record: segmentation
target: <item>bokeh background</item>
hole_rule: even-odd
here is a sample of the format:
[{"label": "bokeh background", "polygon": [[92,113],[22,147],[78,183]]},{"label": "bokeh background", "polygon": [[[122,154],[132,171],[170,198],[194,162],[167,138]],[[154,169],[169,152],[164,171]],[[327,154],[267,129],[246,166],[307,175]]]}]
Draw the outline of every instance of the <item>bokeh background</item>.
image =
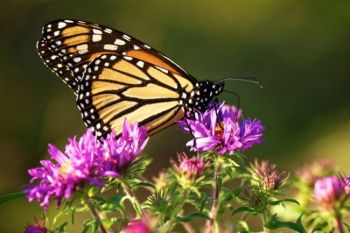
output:
[{"label": "bokeh background", "polygon": [[[27,169],[38,165],[38,161],[47,156],[46,149],[49,142],[62,148],[68,137],[81,134],[85,130],[76,107],[73,92],[42,64],[36,52],[35,43],[40,38],[42,25],[57,18],[71,18],[91,21],[124,31],[146,42],[164,53],[200,80],[210,79],[214,80],[229,76],[254,76],[263,83],[264,88],[260,89],[251,84],[236,82],[227,83],[226,89],[239,93],[245,117],[260,118],[266,126],[265,143],[256,147],[248,152],[248,158],[258,157],[268,159],[291,171],[316,156],[331,157],[343,172],[349,171],[350,151],[350,1],[282,1],[266,0],[188,1],[184,0],[148,1],[107,0],[103,1],[69,0],[14,0],[1,2],[0,25],[0,150],[1,155],[0,170],[0,193],[19,191],[28,181]],[[156,159],[149,171],[149,177],[168,166],[170,157],[186,149],[184,145],[189,137],[174,126],[152,137],[146,152]],[[0,211],[0,232],[9,233],[21,232],[25,224],[31,222],[34,215],[40,213],[40,209],[36,203],[29,204],[24,200],[17,200],[2,207]],[[234,96],[222,94],[220,99],[232,104],[238,103]]]}]

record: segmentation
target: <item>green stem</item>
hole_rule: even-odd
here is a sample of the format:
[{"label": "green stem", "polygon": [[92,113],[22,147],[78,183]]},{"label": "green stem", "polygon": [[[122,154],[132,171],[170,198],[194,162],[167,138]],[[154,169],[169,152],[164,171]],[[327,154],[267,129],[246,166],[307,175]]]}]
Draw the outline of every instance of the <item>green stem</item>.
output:
[{"label": "green stem", "polygon": [[218,174],[220,170],[221,166],[221,162],[220,159],[215,159],[214,182],[214,188],[213,195],[214,199],[212,205],[211,210],[209,214],[209,218],[206,223],[206,233],[210,233],[214,232],[214,223],[216,220],[218,208],[219,200],[220,186],[219,188]]},{"label": "green stem", "polygon": [[131,188],[128,184],[128,183],[123,180],[121,183],[121,184],[123,188],[124,192],[130,201],[134,209],[136,214],[136,218],[140,218],[142,215],[141,205],[140,204],[135,194]]},{"label": "green stem", "polygon": [[263,227],[263,232],[266,233],[270,232],[270,229],[269,229],[265,227],[267,220],[268,222],[271,216],[270,215],[270,214],[268,206],[265,203],[265,208],[261,216],[262,223]]},{"label": "green stem", "polygon": [[100,229],[101,233],[107,233],[107,231],[102,222],[102,220],[100,216],[95,207],[91,201],[88,195],[84,194],[82,196],[86,205],[87,205],[89,209],[92,216],[94,217],[98,224]]},{"label": "green stem", "polygon": [[[183,194],[183,198],[179,204],[178,203],[177,210],[179,210],[176,214],[182,210],[182,208],[186,201],[190,192],[188,191],[190,190],[185,189]],[[173,216],[171,220],[169,220],[167,225],[168,225],[169,229],[168,227],[167,232],[171,232],[175,225],[176,225],[175,221],[175,217],[177,216]]]}]

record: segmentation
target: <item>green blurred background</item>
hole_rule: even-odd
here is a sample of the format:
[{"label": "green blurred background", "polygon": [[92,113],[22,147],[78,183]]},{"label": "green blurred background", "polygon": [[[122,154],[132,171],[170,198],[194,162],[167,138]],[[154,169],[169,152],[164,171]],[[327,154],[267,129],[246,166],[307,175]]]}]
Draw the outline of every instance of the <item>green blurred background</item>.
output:
[{"label": "green blurred background", "polygon": [[[162,1],[121,1],[117,0],[95,1],[12,0],[2,2],[0,21],[0,104],[1,108],[0,119],[0,192],[4,193],[21,190],[28,181],[27,169],[38,165],[38,161],[46,156],[47,143],[51,142],[62,148],[68,136],[81,135],[84,129],[72,92],[42,64],[36,52],[35,43],[40,38],[42,25],[57,18],[71,18],[91,21],[124,31],[146,42],[164,53],[200,80],[209,79],[213,80],[229,76],[255,76],[265,85],[262,90],[251,84],[235,82],[227,83],[226,88],[239,93],[245,116],[260,118],[266,126],[265,143],[247,152],[250,158],[258,157],[268,159],[291,171],[315,156],[323,156],[333,158],[341,171],[349,171],[350,131],[350,1],[275,1],[271,0],[199,1],[172,0]],[[148,172],[150,177],[169,165],[169,157],[185,149],[184,143],[190,138],[174,126],[152,137],[146,151],[156,159]],[[0,212],[0,233],[21,232],[26,223],[32,222],[33,216],[40,213],[40,209],[36,203],[28,204],[24,199],[4,205]],[[238,103],[233,96],[223,94],[220,98],[228,103]]]}]

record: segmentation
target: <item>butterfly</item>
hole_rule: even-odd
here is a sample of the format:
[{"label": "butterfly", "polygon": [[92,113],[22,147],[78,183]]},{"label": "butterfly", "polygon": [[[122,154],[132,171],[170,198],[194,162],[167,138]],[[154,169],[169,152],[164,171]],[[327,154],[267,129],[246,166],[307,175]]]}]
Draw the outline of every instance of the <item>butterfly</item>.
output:
[{"label": "butterfly", "polygon": [[39,55],[46,66],[65,82],[73,91],[76,96],[77,105],[86,126],[93,128],[97,137],[103,137],[112,131],[116,131],[117,135],[121,133],[122,126],[125,118],[130,122],[137,122],[148,129],[149,134],[152,135],[186,117],[193,118],[197,112],[204,112],[217,96],[223,91],[224,83],[219,81],[198,81],[191,75],[167,57],[143,42],[123,32],[93,23],[66,19],[49,22],[42,28],[42,37],[37,43],[37,48]]}]

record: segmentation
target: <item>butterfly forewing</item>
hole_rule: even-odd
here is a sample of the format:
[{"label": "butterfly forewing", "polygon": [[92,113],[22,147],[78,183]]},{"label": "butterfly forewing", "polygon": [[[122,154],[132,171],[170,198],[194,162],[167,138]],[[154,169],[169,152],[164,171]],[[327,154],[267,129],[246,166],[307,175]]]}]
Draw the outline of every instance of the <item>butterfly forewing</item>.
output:
[{"label": "butterfly forewing", "polygon": [[[39,42],[38,46],[39,53],[46,65],[57,75],[66,82],[73,79],[76,84],[76,80],[81,80],[88,64],[98,57],[104,54],[126,55],[144,60],[163,68],[183,76],[187,76],[194,80],[194,79],[176,64],[154,49],[129,35],[107,27],[96,24],[81,21],[71,20],[58,20],[46,24],[43,28],[43,37]],[[72,80],[71,88],[77,92]],[[57,72],[58,65],[64,67]]]},{"label": "butterfly forewing", "polygon": [[102,136],[114,129],[119,135],[125,118],[130,122],[138,122],[148,128],[150,135],[174,123],[184,116],[184,108],[182,107],[180,97],[181,91],[188,87],[193,87],[193,83],[184,78],[180,83],[174,75],[178,75],[140,59],[127,56],[123,56],[107,54],[95,59],[88,67],[79,88],[77,103],[81,110],[83,119],[88,127],[94,127],[98,136]]}]

